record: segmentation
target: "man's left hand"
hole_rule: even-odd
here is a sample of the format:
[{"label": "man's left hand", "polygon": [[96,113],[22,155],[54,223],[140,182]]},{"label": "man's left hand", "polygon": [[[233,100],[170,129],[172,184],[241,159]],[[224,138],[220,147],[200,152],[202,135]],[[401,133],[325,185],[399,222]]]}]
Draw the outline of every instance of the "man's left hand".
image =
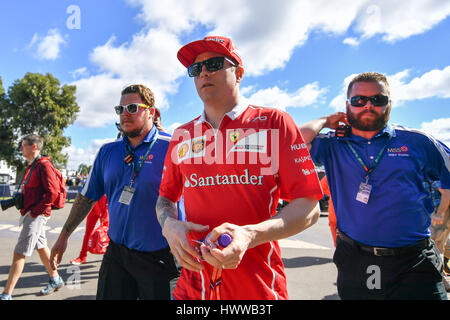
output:
[{"label": "man's left hand", "polygon": [[232,242],[225,248],[216,248],[212,247],[210,248],[205,245],[201,247],[203,259],[216,268],[227,269],[236,269],[242,260],[245,253],[250,246],[253,237],[248,228],[228,223],[224,223],[211,231],[206,238],[205,242],[209,241],[216,243],[221,234],[228,233],[232,238]]}]

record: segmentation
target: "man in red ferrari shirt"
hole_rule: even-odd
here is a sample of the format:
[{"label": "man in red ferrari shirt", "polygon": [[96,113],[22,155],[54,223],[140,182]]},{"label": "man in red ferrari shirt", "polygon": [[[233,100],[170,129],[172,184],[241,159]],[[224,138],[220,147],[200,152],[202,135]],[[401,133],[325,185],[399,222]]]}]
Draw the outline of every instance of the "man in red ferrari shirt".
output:
[{"label": "man in red ferrari shirt", "polygon": [[[197,91],[204,104],[204,111],[201,116],[175,130],[166,157],[159,198],[156,207],[159,221],[173,253],[183,268],[182,273],[173,295],[175,299],[288,299],[284,269],[277,240],[291,236],[313,225],[319,217],[318,201],[323,196],[314,165],[300,133],[292,118],[286,113],[278,110],[248,105],[240,101],[239,88],[244,72],[242,61],[230,38],[222,37],[208,37],[188,44],[179,50],[178,59],[188,70],[189,76],[193,77]],[[186,221],[178,221],[176,205],[182,194],[185,202]],[[217,248],[213,245],[223,233],[230,235],[233,241],[224,248]],[[277,214],[276,209],[280,197],[291,202]]]},{"label": "man in red ferrari shirt", "polygon": [[21,217],[19,224],[23,225],[17,244],[14,250],[13,261],[9,273],[8,280],[3,293],[0,297],[0,300],[11,300],[11,294],[23,270],[25,262],[25,257],[30,257],[35,249],[38,251],[40,258],[51,278],[45,288],[40,291],[40,295],[47,295],[57,290],[65,284],[57,271],[52,269],[50,265],[50,251],[47,245],[47,241],[45,233],[45,225],[51,214],[52,204],[58,196],[59,188],[59,184],[58,179],[53,169],[49,157],[40,154],[43,144],[42,138],[34,134],[23,137],[21,144],[21,149],[23,157],[27,159],[29,163],[26,169],[22,187],[23,201],[23,207],[20,211]]}]

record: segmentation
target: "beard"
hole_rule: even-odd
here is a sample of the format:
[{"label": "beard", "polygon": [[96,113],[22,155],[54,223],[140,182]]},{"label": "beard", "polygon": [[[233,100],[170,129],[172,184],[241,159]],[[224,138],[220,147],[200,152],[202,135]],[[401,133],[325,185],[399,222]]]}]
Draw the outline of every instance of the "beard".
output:
[{"label": "beard", "polygon": [[[347,110],[346,111],[347,115],[347,119],[351,127],[363,131],[378,131],[386,126],[389,119],[390,111],[390,107],[387,108],[384,113],[380,115],[373,110],[369,110],[363,111],[356,115],[350,111],[350,107],[347,106]],[[366,113],[372,113],[377,117],[373,120],[369,121],[361,121],[361,117]]]},{"label": "beard", "polygon": [[122,132],[129,138],[134,138],[138,137],[144,132],[145,126],[141,126],[143,127],[140,129],[136,129],[128,132],[124,131]]}]

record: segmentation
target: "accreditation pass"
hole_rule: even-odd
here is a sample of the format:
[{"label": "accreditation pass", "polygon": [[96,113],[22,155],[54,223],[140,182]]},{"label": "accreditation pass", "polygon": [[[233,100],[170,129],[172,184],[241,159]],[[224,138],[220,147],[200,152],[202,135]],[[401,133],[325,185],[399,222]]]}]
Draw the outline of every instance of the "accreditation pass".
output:
[{"label": "accreditation pass", "polygon": [[367,204],[368,203],[372,187],[370,184],[362,182],[359,187],[358,194],[357,192],[356,200],[365,204]]},{"label": "accreditation pass", "polygon": [[136,189],[130,186],[125,186],[123,190],[119,199],[119,203],[126,204],[124,205],[129,205],[134,194],[135,190]]}]

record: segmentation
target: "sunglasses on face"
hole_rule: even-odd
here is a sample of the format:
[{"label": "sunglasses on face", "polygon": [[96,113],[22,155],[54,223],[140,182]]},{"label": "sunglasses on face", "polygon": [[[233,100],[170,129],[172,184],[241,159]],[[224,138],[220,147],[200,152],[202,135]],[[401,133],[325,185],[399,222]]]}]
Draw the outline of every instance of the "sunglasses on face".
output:
[{"label": "sunglasses on face", "polygon": [[207,70],[207,71],[212,72],[220,70],[224,67],[224,63],[226,59],[231,65],[236,66],[234,62],[229,59],[225,57],[214,57],[209,59],[191,64],[188,68],[188,74],[190,77],[194,77],[199,76],[202,70],[204,64]]},{"label": "sunglasses on face", "polygon": [[116,114],[120,115],[124,113],[126,109],[129,114],[134,114],[138,112],[139,107],[150,109],[151,107],[144,104],[132,103],[131,104],[125,105],[124,106],[120,105],[114,107]]},{"label": "sunglasses on face", "polygon": [[370,99],[371,104],[374,106],[385,106],[387,105],[389,101],[389,97],[381,94],[376,94],[378,95],[370,96],[371,97],[363,96],[354,96],[349,99],[350,105],[354,107],[364,107]]}]

